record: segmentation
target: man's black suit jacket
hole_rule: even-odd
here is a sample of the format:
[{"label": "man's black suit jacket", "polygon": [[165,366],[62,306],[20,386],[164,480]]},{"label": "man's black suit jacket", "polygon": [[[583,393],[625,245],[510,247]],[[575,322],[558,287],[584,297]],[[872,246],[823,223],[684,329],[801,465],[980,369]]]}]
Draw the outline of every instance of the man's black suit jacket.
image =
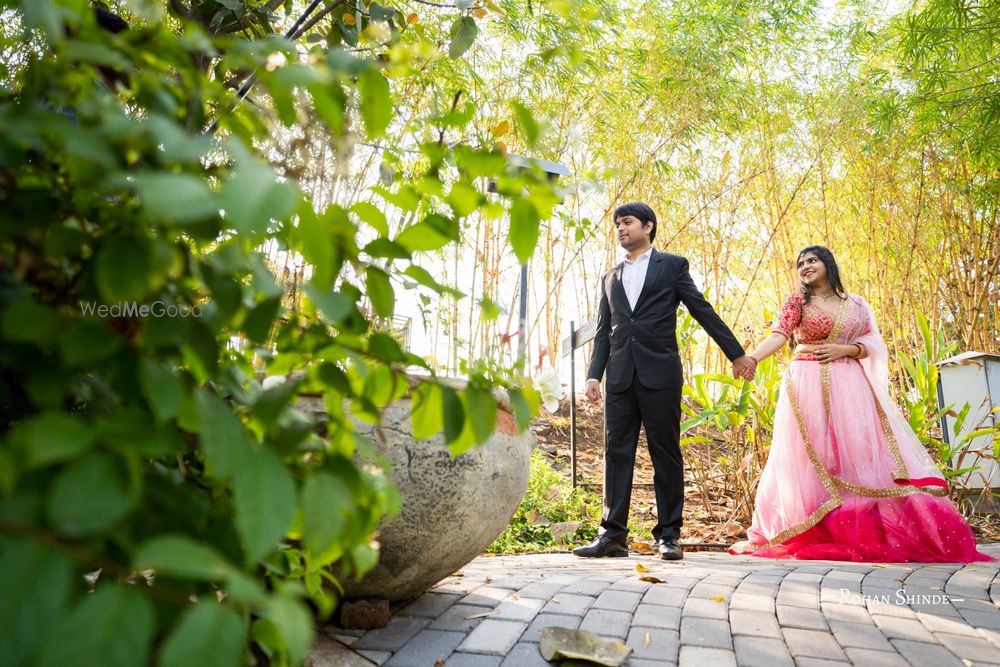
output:
[{"label": "man's black suit jacket", "polygon": [[732,361],[745,353],[737,339],[697,288],[691,278],[687,259],[675,254],[658,252],[654,249],[650,257],[645,280],[634,310],[630,307],[622,281],[623,262],[602,277],[600,303],[595,341],[587,378],[599,380],[607,370],[607,391],[620,392],[628,389],[636,372],[642,385],[650,389],[663,389],[679,387],[683,384],[683,370],[676,337],[676,314],[679,303],[683,303],[692,315]]}]

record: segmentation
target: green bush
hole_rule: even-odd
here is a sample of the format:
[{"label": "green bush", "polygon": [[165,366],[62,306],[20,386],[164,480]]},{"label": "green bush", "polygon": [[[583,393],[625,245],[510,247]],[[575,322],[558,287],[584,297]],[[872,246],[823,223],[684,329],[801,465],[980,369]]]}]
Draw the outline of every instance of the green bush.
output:
[{"label": "green bush", "polygon": [[[537,449],[532,454],[528,490],[504,533],[500,535],[488,549],[487,553],[528,553],[564,549],[568,546],[590,541],[596,537],[601,514],[601,497],[580,487],[574,490],[566,477],[554,468],[548,455]],[[568,535],[564,542],[557,543],[550,530],[550,525],[563,522],[580,522],[579,528]]]},{"label": "green bush", "polygon": [[[257,1],[172,5],[167,17],[160,4],[131,0],[132,28],[117,34],[100,29],[86,0],[2,2],[6,61],[0,70],[0,484],[0,604],[5,664],[160,665],[272,663],[301,664],[312,642],[313,614],[327,615],[336,605],[335,561],[360,576],[379,558],[372,530],[399,505],[383,466],[354,432],[349,417],[376,423],[384,406],[409,391],[404,369],[428,366],[371,325],[392,314],[399,285],[440,293],[446,291],[419,264],[420,255],[458,240],[463,218],[485,207],[516,207],[520,217],[510,240],[526,259],[555,199],[543,176],[508,174],[504,155],[491,147],[449,146],[435,139],[420,146],[424,159],[391,188],[375,187],[350,209],[334,204],[317,211],[290,174],[279,175],[261,156],[271,134],[295,123],[299,113],[317,117],[334,142],[353,132],[373,141],[384,137],[398,101],[375,50],[352,56],[337,39],[301,58],[294,44],[269,34],[268,10]],[[509,375],[472,364],[468,388],[457,392],[430,376],[414,390],[414,432],[423,437],[442,430],[456,453],[486,439],[496,416],[490,389]],[[268,269],[261,249],[267,243],[302,258],[314,268],[297,308],[284,308],[283,286]],[[390,42],[448,40],[431,30],[405,32],[405,18],[384,8],[357,20],[390,23]],[[322,394],[330,419],[321,428],[294,405],[298,394]],[[511,391],[518,420],[525,427],[538,401],[529,386]],[[254,71],[260,77],[253,104],[237,104],[233,85]],[[407,225],[391,235],[384,213],[405,210]],[[264,390],[257,372],[296,378]],[[483,193],[487,179],[497,179],[500,199],[491,203]],[[424,119],[456,129],[469,119]]]}]

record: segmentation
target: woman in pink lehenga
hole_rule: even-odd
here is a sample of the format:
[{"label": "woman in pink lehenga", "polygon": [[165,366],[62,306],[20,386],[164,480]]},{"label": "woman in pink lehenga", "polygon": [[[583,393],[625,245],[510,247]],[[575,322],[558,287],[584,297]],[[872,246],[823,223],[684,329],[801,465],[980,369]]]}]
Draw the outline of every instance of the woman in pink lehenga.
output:
[{"label": "woman in pink lehenga", "polygon": [[972,530],[947,497],[948,489],[942,475],[890,398],[888,387],[887,350],[868,304],[860,297],[845,294],[833,254],[823,246],[810,246],[799,253],[796,266],[803,288],[787,298],[773,334],[750,355],[757,361],[775,353],[795,334],[798,344],[784,380],[775,415],[773,443],[757,489],[755,509],[747,540],[734,545],[730,552],[781,558],[892,562],[967,562],[994,559],[978,552]]}]

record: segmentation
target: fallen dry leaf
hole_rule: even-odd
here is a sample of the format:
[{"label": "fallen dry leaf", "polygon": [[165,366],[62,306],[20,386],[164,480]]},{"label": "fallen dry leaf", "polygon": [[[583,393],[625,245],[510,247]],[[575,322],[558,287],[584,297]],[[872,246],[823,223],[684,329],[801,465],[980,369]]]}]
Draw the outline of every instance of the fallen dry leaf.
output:
[{"label": "fallen dry leaf", "polygon": [[645,573],[650,572],[650,570],[640,563],[636,563],[635,570],[638,572]]},{"label": "fallen dry leaf", "polygon": [[464,576],[464,572],[460,570],[455,572],[450,576],[457,577],[462,577]]},{"label": "fallen dry leaf", "polygon": [[491,615],[497,612],[497,609],[491,609],[489,611],[467,617],[464,618],[467,620],[472,620],[486,617]]},{"label": "fallen dry leaf", "polygon": [[639,578],[641,579],[639,580],[653,584],[664,583],[663,580],[657,578],[653,576],[644,576]]},{"label": "fallen dry leaf", "polygon": [[651,641],[651,637],[649,632],[647,631],[645,632],[644,641],[644,648],[646,648],[650,645]]},{"label": "fallen dry leaf", "polygon": [[632,650],[620,641],[600,636],[589,632],[559,627],[547,627],[542,630],[539,646],[539,650],[543,658],[548,661],[559,660],[580,660],[608,667],[619,667],[625,665]]},{"label": "fallen dry leaf", "polygon": [[724,602],[726,599],[726,597],[722,595],[716,595],[718,596],[714,596],[711,598],[713,601],[720,602]]}]

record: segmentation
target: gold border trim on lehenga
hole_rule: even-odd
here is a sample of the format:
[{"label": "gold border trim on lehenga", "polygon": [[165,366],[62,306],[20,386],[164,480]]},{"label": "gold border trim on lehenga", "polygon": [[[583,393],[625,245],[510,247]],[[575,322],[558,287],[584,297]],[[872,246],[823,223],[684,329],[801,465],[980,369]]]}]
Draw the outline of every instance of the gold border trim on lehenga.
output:
[{"label": "gold border trim on lehenga", "polygon": [[[905,496],[917,493],[927,493],[937,496],[946,496],[949,490],[938,487],[901,486],[888,488],[862,487],[835,476],[827,470],[817,455],[804,420],[790,372],[786,371],[784,386],[810,462],[831,497],[810,514],[805,520],[780,532],[763,545],[738,545],[741,551],[756,551],[780,544],[813,527],[829,513],[844,503],[838,489],[843,489],[856,495],[876,498]],[[869,386],[889,448],[890,454],[898,469],[892,472],[893,479],[909,479],[898,446],[887,417],[869,381]],[[821,381],[826,419],[831,413],[831,363],[821,364]],[[850,304],[849,298],[841,304],[833,327],[826,340],[827,344],[836,341],[845,325]]]}]

